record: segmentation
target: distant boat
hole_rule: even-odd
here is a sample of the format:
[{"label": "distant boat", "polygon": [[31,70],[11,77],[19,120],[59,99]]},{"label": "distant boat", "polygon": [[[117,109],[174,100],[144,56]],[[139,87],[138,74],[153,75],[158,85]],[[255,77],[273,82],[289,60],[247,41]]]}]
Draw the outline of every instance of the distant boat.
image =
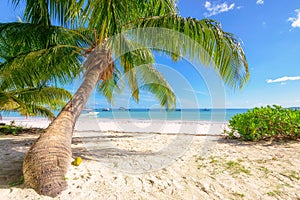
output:
[{"label": "distant boat", "polygon": [[204,107],[203,111],[211,111],[211,109],[205,108]]},{"label": "distant boat", "polygon": [[168,112],[181,111],[181,109],[180,108],[176,109],[172,109],[174,108],[170,109],[166,108],[165,110]]},{"label": "distant boat", "polygon": [[291,107],[288,109],[296,110],[300,110],[300,107]]},{"label": "distant boat", "polygon": [[110,108],[103,108],[102,111],[110,111]]},{"label": "distant boat", "polygon": [[84,109],[83,107],[83,111],[92,111],[93,109],[85,107]]},{"label": "distant boat", "polygon": [[83,116],[95,116],[99,114],[99,112],[87,112],[89,113],[80,114]]},{"label": "distant boat", "polygon": [[122,111],[128,111],[129,109],[122,107],[120,107],[119,110]]}]

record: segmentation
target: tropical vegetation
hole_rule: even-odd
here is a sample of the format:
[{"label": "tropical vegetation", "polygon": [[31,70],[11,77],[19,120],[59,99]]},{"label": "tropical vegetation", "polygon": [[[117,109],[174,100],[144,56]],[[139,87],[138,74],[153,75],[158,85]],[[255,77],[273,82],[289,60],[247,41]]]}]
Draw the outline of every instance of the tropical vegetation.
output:
[{"label": "tropical vegetation", "polygon": [[300,110],[296,110],[280,107],[282,106],[273,105],[275,106],[271,106],[256,108],[249,110],[245,113],[235,115],[229,122],[230,131],[227,132],[230,138],[237,138],[248,141],[256,141],[266,139],[272,139],[276,138],[285,139],[296,139],[300,137]]},{"label": "tropical vegetation", "polygon": [[16,135],[21,132],[22,132],[23,128],[24,127],[19,126],[15,126],[14,123],[16,122],[12,121],[11,121],[10,125],[2,124],[4,125],[0,124],[0,135],[5,134],[9,134]]},{"label": "tropical vegetation", "polygon": [[[184,18],[179,15],[175,0],[126,0],[122,1],[116,0],[105,1],[101,0],[68,0],[64,1],[52,0],[27,0],[25,5],[24,18],[29,23],[8,23],[0,25],[1,48],[7,49],[16,47],[8,57],[0,56],[1,68],[7,67],[14,70],[16,77],[20,75],[20,79],[16,85],[21,85],[30,80],[37,80],[42,73],[40,80],[51,76],[51,82],[65,83],[82,74],[83,82],[77,91],[55,119],[29,150],[24,160],[23,169],[25,184],[33,188],[40,194],[55,197],[68,186],[64,178],[71,161],[71,139],[75,123],[94,88],[98,85],[99,91],[111,101],[114,93],[122,89],[121,85],[125,82],[131,90],[131,97],[139,102],[139,91],[143,89],[148,90],[154,94],[162,106],[175,107],[176,97],[170,85],[154,65],[155,59],[153,51],[161,52],[177,61],[182,56],[214,68],[227,85],[240,89],[249,78],[248,65],[242,47],[233,34],[223,31],[219,23],[208,19],[201,20],[189,18]],[[20,4],[22,0],[12,0],[14,5]],[[82,63],[83,68],[79,68]]]},{"label": "tropical vegetation", "polygon": [[4,90],[0,91],[0,111],[7,112],[12,112],[10,111],[18,112],[22,115],[27,117],[32,116],[41,116],[46,117],[50,119],[54,119],[55,117],[53,111],[57,110],[60,108],[62,108],[65,103],[65,101],[71,98],[71,93],[61,88],[43,86],[45,87],[39,87],[29,88],[10,90]]},{"label": "tropical vegetation", "polygon": [[[81,60],[79,56],[73,53],[74,48],[68,46],[75,46],[80,40],[75,37],[71,40],[66,40],[68,33],[60,30],[59,27],[53,27],[46,31],[41,27],[26,23],[13,23],[5,24],[1,23],[0,26],[0,101],[0,111],[9,112],[14,111],[26,116],[42,116],[50,118],[54,118],[53,110],[61,109],[71,97],[71,93],[61,88],[57,87],[57,83],[67,83],[77,76],[80,71]],[[62,44],[67,47],[61,48]]]}]

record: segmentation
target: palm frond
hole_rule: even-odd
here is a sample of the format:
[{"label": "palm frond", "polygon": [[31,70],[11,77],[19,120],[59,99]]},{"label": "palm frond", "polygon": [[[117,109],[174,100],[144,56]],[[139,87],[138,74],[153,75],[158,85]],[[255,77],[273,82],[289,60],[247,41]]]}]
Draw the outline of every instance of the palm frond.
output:
[{"label": "palm frond", "polygon": [[118,33],[120,33],[124,26],[125,25],[139,19],[152,16],[159,16],[168,14],[173,13],[173,14],[177,11],[176,2],[175,0],[130,0],[122,1],[114,0],[110,1],[96,0],[81,0],[77,1],[73,1],[73,3],[70,7],[71,18],[76,20],[80,14],[81,27],[86,27],[87,23],[89,28],[92,32],[95,28],[99,34],[99,41],[102,42],[102,39],[110,37]]},{"label": "palm frond", "polygon": [[[51,24],[51,20],[58,22],[62,25],[66,24],[70,18],[69,17],[69,9],[72,4],[73,1],[71,0],[57,1],[59,0],[26,0],[26,4],[24,12],[24,16],[26,20],[27,21],[34,24],[40,24],[46,26],[50,26]],[[20,4],[21,0],[11,0],[13,4],[17,7]]]},{"label": "palm frond", "polygon": [[[121,44],[118,48],[122,49],[123,54],[119,55],[115,53],[122,50],[117,49],[113,49],[114,53],[114,54],[120,61],[120,65],[122,66],[124,74],[128,83],[128,85],[132,92],[132,96],[138,103],[139,99],[139,87],[137,73],[135,67],[145,63],[149,63],[147,61],[151,60],[153,62],[154,59],[150,59],[153,58],[151,54],[145,55],[146,50],[143,51],[137,43],[132,42],[128,39],[126,37],[122,37],[122,43],[118,43]],[[147,53],[149,52],[148,50]]]},{"label": "palm frond", "polygon": [[65,101],[69,100],[72,96],[72,94],[68,91],[64,89],[51,86],[40,86],[42,87],[21,89],[10,91],[10,93],[17,96],[21,99],[26,102],[31,102],[41,104],[41,105],[46,104],[55,104],[57,100],[64,101]]},{"label": "palm frond", "polygon": [[176,106],[176,97],[172,89],[164,86],[164,85],[156,83],[149,83],[141,86],[141,89],[147,90],[148,91],[155,95],[155,96],[160,103],[160,106],[164,106],[168,109],[174,109]]},{"label": "palm frond", "polygon": [[125,86],[123,85],[125,84],[121,77],[122,75],[120,71],[121,70],[115,69],[113,74],[112,78],[105,81],[102,81],[98,86],[98,92],[99,92],[106,98],[109,103],[113,104],[113,95],[118,94],[119,94],[123,91]]},{"label": "palm frond", "polygon": [[[22,23],[0,24],[0,91],[9,88],[10,91],[25,88],[43,87],[49,83],[66,83],[80,73],[80,66],[83,61],[83,54],[90,52],[84,48],[88,46],[93,49],[111,39],[108,43],[109,48],[118,64],[112,78],[100,83],[99,89],[111,102],[113,94],[113,90],[122,91],[121,72],[127,81],[133,98],[139,102],[139,89],[147,89],[159,99],[160,104],[169,107],[176,104],[175,96],[171,87],[153,65],[154,61],[152,50],[161,51],[172,57],[176,61],[183,56],[192,61],[200,62],[207,66],[213,66],[225,83],[235,88],[241,88],[249,78],[248,65],[243,50],[235,36],[222,30],[220,23],[207,19],[201,20],[180,17],[177,13],[176,0],[129,0],[123,1],[113,0],[109,1],[97,0],[72,0],[60,1],[54,0],[42,1],[26,0],[25,19],[32,24]],[[63,25],[67,25],[72,22],[77,23],[73,26],[67,26],[71,29],[51,26],[51,20],[58,22]],[[17,97],[31,99],[29,93],[24,93]],[[12,0],[15,5],[19,4],[21,0]],[[51,97],[44,94],[47,102]],[[75,30],[74,27],[82,27]],[[123,34],[124,30],[130,30]],[[118,33],[120,37],[114,37]]]},{"label": "palm frond", "polygon": [[15,108],[17,104],[11,99],[11,95],[7,92],[3,91],[0,91],[0,110],[5,110],[5,108],[11,109]]},{"label": "palm frond", "polygon": [[[139,97],[140,89],[147,89],[157,97],[163,107],[164,106],[171,107],[172,105],[176,106],[176,98],[171,87],[167,82],[163,76],[154,66],[154,62],[155,60],[151,49],[147,48],[139,43],[130,39],[131,38],[124,35],[120,34],[120,37],[111,38],[108,43],[112,50],[115,58],[120,61],[120,66],[124,74],[124,79],[126,79],[131,90],[131,95],[138,103]],[[157,91],[154,90],[156,87]]]},{"label": "palm frond", "polygon": [[60,27],[53,27],[47,28],[43,26],[23,23],[9,23],[7,24],[0,24],[0,67],[2,84],[6,80],[7,84],[13,84],[21,86],[31,86],[39,82],[52,81],[56,82],[67,83],[75,77],[77,76],[81,69],[81,64],[83,60],[82,56],[84,48],[87,44],[86,38],[83,38],[83,35],[75,31],[69,31]]},{"label": "palm frond", "polygon": [[37,115],[51,118],[55,115],[51,111],[60,109],[64,106],[66,101],[72,96],[71,93],[61,88],[42,86],[34,88],[26,88],[24,89],[20,88],[8,91],[0,91],[0,110],[5,111],[14,111],[18,112],[23,115],[33,116],[37,116]]},{"label": "palm frond", "polygon": [[155,68],[153,64],[149,63],[151,64],[145,64],[138,67],[137,69],[140,79],[140,89],[147,90],[154,94],[157,99],[160,103],[161,106],[164,106],[169,109],[171,108],[175,108],[176,106],[176,97],[174,92],[172,88],[162,74]]},{"label": "palm frond", "polygon": [[200,62],[209,67],[213,62],[213,66],[219,74],[226,84],[235,88],[237,87],[241,88],[249,78],[248,64],[244,53],[239,41],[233,36],[235,35],[223,31],[219,23],[215,21],[207,19],[199,20],[191,18],[183,18],[177,15],[165,15],[146,18],[142,20],[137,21],[135,25],[131,24],[131,28],[140,28],[128,33],[132,35],[140,43],[145,46],[151,47],[160,51],[166,51],[173,55],[173,54],[186,57],[193,61]]},{"label": "palm frond", "polygon": [[36,105],[30,104],[26,104],[26,106],[18,108],[16,111],[18,111],[21,115],[30,116],[39,116],[46,117],[50,119],[53,119],[55,116],[53,112],[49,109],[43,106]]}]

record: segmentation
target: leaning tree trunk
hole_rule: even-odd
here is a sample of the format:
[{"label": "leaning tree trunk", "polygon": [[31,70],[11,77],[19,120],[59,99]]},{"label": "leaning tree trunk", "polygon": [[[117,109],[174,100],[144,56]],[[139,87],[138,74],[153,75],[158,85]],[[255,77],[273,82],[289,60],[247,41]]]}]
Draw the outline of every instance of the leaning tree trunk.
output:
[{"label": "leaning tree trunk", "polygon": [[89,55],[83,66],[87,66],[87,71],[83,83],[71,99],[62,110],[58,116],[40,136],[35,142],[26,155],[23,164],[23,172],[26,185],[33,188],[37,193],[49,196],[54,197],[67,188],[67,184],[65,180],[65,175],[70,166],[71,160],[71,141],[74,128],[76,121],[79,116],[91,93],[95,87],[104,70],[111,60],[108,50],[102,49],[98,51],[96,47]]}]

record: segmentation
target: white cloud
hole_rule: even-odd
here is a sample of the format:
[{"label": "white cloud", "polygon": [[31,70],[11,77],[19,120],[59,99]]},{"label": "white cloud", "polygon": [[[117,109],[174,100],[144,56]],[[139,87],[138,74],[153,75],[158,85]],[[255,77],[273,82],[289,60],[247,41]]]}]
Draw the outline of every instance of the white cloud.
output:
[{"label": "white cloud", "polygon": [[264,0],[257,0],[256,3],[257,4],[261,5],[264,4]]},{"label": "white cloud", "polygon": [[206,96],[210,96],[206,93],[208,92],[199,91],[199,90],[188,89],[184,89],[184,90],[189,92],[190,93],[194,94],[198,94]]},{"label": "white cloud", "polygon": [[298,9],[294,11],[297,13],[297,18],[294,18],[292,17],[287,20],[293,23],[290,25],[294,28],[298,28],[296,27],[300,28],[300,9]]},{"label": "white cloud", "polygon": [[300,76],[295,76],[291,77],[286,76],[279,78],[271,80],[273,79],[270,79],[266,80],[268,84],[269,83],[273,83],[280,82],[280,83],[288,81],[293,81],[300,80]]},{"label": "white cloud", "polygon": [[219,14],[220,13],[226,12],[233,9],[235,6],[235,4],[233,3],[229,5],[228,6],[227,2],[221,3],[223,4],[218,4],[212,3],[208,1],[206,1],[204,7],[207,9],[208,13],[204,13],[205,17],[208,17]]},{"label": "white cloud", "polygon": [[201,90],[187,89],[183,89],[188,92],[190,93],[188,94],[193,94],[198,95],[196,94],[206,96],[211,96],[207,93],[209,92],[199,91]]}]

